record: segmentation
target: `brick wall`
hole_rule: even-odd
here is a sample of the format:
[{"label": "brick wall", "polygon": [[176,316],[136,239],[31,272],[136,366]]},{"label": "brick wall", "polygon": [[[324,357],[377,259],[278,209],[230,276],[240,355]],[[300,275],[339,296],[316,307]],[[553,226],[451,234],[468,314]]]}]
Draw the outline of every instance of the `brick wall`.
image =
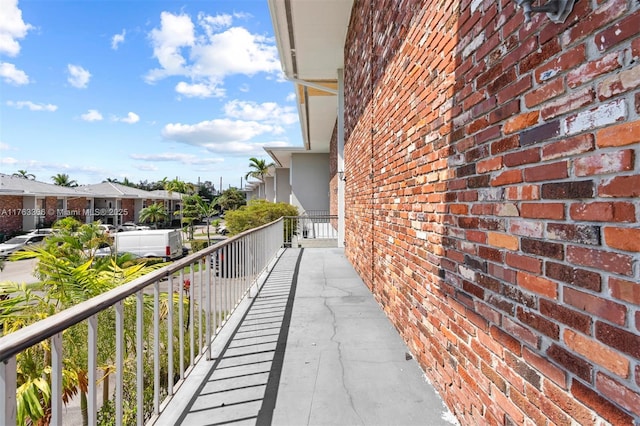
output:
[{"label": "brick wall", "polygon": [[14,196],[4,195],[0,197],[0,234],[3,234],[5,238],[13,235],[22,231],[23,221],[22,215],[17,214],[17,210],[23,209],[23,196]]},{"label": "brick wall", "polygon": [[356,0],[345,47],[346,129],[346,253],[451,409],[464,424],[601,424],[631,424],[640,422],[640,37],[640,3],[635,0],[580,0],[565,24],[554,24],[538,13],[528,25],[512,0]]}]

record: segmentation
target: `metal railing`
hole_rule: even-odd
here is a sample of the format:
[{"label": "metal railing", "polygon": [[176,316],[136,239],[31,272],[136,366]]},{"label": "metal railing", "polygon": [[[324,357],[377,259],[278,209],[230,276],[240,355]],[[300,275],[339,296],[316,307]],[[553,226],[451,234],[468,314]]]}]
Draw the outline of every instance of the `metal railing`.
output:
[{"label": "metal railing", "polygon": [[314,240],[316,243],[319,239],[332,245],[335,241],[337,245],[338,234],[337,227],[337,216],[325,214],[318,214],[316,215],[306,215],[295,217],[284,217],[284,242],[286,247],[296,247],[303,246],[305,242]]},{"label": "metal railing", "polygon": [[[121,425],[127,409],[132,421],[139,425],[153,423],[200,359],[210,359],[212,342],[240,301],[247,296],[252,297],[252,286],[257,286],[283,246],[286,220],[280,219],[272,223],[240,234],[197,252],[105,293],[0,338],[0,425],[16,424],[17,405],[16,394],[19,375],[17,357],[37,345],[46,347],[44,361],[48,363],[46,379],[50,385],[50,424],[63,425],[63,398],[65,351],[62,335],[80,324],[87,329],[87,381],[86,388],[88,424],[96,425],[99,409],[98,386],[109,373],[99,378],[98,355],[103,362],[113,363],[114,384],[104,383],[109,392],[109,403],[113,406],[112,418],[116,425]],[[114,327],[116,332],[106,337],[116,340],[109,346],[116,349],[106,356],[99,342],[106,338],[98,334],[98,325],[105,317],[109,319],[108,327]]]}]

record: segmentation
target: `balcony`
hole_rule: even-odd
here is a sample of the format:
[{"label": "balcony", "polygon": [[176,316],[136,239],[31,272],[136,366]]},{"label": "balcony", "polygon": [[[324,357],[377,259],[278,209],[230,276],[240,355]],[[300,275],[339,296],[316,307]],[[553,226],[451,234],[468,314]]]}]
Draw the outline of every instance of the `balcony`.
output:
[{"label": "balcony", "polygon": [[[111,291],[0,339],[0,386],[5,396],[0,399],[1,424],[16,424],[16,385],[20,372],[16,370],[16,357],[29,348],[39,347],[50,366],[45,377],[51,393],[50,424],[77,424],[78,418],[69,418],[62,402],[66,368],[62,334],[78,324],[87,324],[87,424],[97,424],[104,399],[113,407],[112,424],[295,424],[450,424],[453,418],[426,379],[402,340],[344,256],[343,250],[337,247],[305,248],[295,243],[302,220],[291,217],[233,237]],[[98,316],[112,312],[114,332],[113,355],[105,354],[97,343],[104,338],[98,335]],[[105,364],[113,365],[111,382],[104,394],[100,392]],[[135,324],[135,330],[126,329],[124,324]]]}]

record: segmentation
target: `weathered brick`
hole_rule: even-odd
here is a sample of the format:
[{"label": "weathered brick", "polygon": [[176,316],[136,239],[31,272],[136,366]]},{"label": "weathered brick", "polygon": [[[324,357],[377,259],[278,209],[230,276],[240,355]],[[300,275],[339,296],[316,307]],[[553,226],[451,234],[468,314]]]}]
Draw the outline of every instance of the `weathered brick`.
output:
[{"label": "weathered brick", "polygon": [[601,104],[594,108],[569,116],[561,121],[561,125],[562,133],[566,135],[571,135],[607,126],[615,123],[624,121],[627,114],[627,106],[624,99],[619,99],[605,104]]},{"label": "weathered brick", "polygon": [[540,160],[540,150],[537,148],[530,148],[532,149],[523,150],[513,153],[505,154],[503,158],[504,165],[510,167],[514,167],[519,166],[524,164],[535,163]]},{"label": "weathered brick", "polygon": [[596,142],[599,147],[622,146],[640,142],[640,119],[632,122],[626,122],[621,124],[610,126],[601,130],[596,133]]},{"label": "weathered brick", "polygon": [[570,216],[572,220],[602,222],[634,222],[636,216],[635,207],[632,203],[624,202],[593,202],[591,203],[575,203],[570,205]]},{"label": "weathered brick", "polygon": [[612,75],[607,77],[600,82],[597,87],[597,94],[599,99],[602,100],[630,91],[640,86],[640,66],[634,66],[636,67],[622,71],[616,75]]},{"label": "weathered brick", "polygon": [[634,151],[630,149],[618,151],[596,154],[585,157],[579,158],[574,161],[574,174],[577,176],[586,176],[619,172],[630,170],[634,169]]},{"label": "weathered brick", "polygon": [[626,275],[633,275],[633,259],[631,256],[594,249],[576,246],[567,246],[567,261],[580,265],[596,268],[615,273]]},{"label": "weathered brick", "polygon": [[[585,44],[578,44],[578,45],[565,52],[555,59],[539,67],[535,71],[535,75],[536,81],[541,82],[549,80],[566,71],[575,67],[586,59],[585,48]],[[558,81],[562,82],[562,79],[557,78]]]},{"label": "weathered brick", "polygon": [[592,80],[597,77],[610,72],[621,67],[619,52],[612,52],[594,61],[586,63],[574,70],[568,73],[566,79],[567,83],[570,88],[574,88]]},{"label": "weathered brick", "polygon": [[605,51],[625,40],[631,37],[637,36],[637,32],[638,28],[637,23],[640,22],[640,11],[636,11],[635,13],[630,14],[621,20],[615,23],[606,29],[595,34],[594,39],[596,42],[596,47],[601,51]]},{"label": "weathered brick", "polygon": [[539,199],[539,186],[535,185],[518,185],[518,186],[506,188],[506,199],[509,200],[527,200],[527,201]]},{"label": "weathered brick", "polygon": [[490,180],[490,186],[498,186],[509,185],[522,182],[522,170],[508,170],[503,172],[502,172],[497,175]]},{"label": "weathered brick", "polygon": [[556,406],[569,416],[571,420],[561,418],[557,420],[557,415],[553,418],[549,416],[549,420],[556,424],[569,424],[569,422],[576,422],[581,425],[596,424],[596,419],[592,410],[577,401],[565,388],[561,389],[548,381],[545,381],[543,388],[544,395],[548,397],[549,401],[545,398],[540,404],[545,406],[550,405]]},{"label": "weathered brick", "polygon": [[528,93],[524,96],[526,108],[533,108],[549,100],[561,95],[565,92],[564,80],[561,78],[555,78],[555,79],[543,85],[543,86]]},{"label": "weathered brick", "polygon": [[525,346],[522,352],[524,360],[527,362],[552,381],[562,387],[566,389],[566,375],[564,371],[551,363],[548,359],[540,356]]},{"label": "weathered brick", "polygon": [[502,157],[500,156],[490,158],[478,161],[476,166],[477,172],[481,174],[486,172],[498,170],[502,168]]},{"label": "weathered brick", "polygon": [[540,113],[542,120],[547,120],[577,110],[582,107],[592,104],[595,98],[595,93],[593,89],[589,87],[584,88],[555,99],[544,104],[541,109]]},{"label": "weathered brick", "polygon": [[564,302],[577,308],[619,325],[624,325],[627,312],[626,306],[591,294],[568,287],[564,289]]},{"label": "weathered brick", "polygon": [[519,147],[519,134],[515,134],[491,143],[491,154],[494,155],[500,154]]},{"label": "weathered brick", "polygon": [[635,228],[604,227],[605,243],[610,247],[626,251],[640,252],[640,228]]},{"label": "weathered brick", "polygon": [[540,273],[542,269],[542,264],[541,260],[526,256],[519,255],[514,253],[507,253],[506,257],[506,261],[507,265],[517,269],[534,273]]},{"label": "weathered brick", "polygon": [[563,223],[549,223],[547,226],[547,238],[554,240],[558,240],[590,245],[600,245],[600,226],[582,225],[578,225]]},{"label": "weathered brick", "polygon": [[546,145],[542,149],[542,154],[541,159],[545,160],[549,160],[572,156],[594,150],[594,139],[592,134],[584,134],[565,139]]},{"label": "weathered brick", "polygon": [[596,376],[596,388],[605,395],[626,409],[636,414],[640,413],[640,394],[614,380],[600,371]]},{"label": "weathered brick", "polygon": [[534,238],[542,238],[544,234],[544,227],[542,221],[522,220],[512,220],[510,223],[509,232],[516,235],[524,236]]}]

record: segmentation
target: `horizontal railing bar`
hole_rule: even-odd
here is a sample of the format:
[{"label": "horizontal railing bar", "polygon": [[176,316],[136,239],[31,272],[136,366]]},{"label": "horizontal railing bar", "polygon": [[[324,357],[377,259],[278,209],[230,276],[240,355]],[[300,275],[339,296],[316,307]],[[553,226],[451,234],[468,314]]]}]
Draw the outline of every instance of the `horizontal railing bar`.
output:
[{"label": "horizontal railing bar", "polygon": [[241,239],[245,236],[269,227],[284,219],[280,218],[274,222],[243,232],[176,261],[171,264],[136,279],[130,282],[36,322],[19,330],[0,337],[0,362],[4,362],[20,352],[73,326],[129,297],[151,285],[156,281],[172,274],[192,264],[196,261]]}]

